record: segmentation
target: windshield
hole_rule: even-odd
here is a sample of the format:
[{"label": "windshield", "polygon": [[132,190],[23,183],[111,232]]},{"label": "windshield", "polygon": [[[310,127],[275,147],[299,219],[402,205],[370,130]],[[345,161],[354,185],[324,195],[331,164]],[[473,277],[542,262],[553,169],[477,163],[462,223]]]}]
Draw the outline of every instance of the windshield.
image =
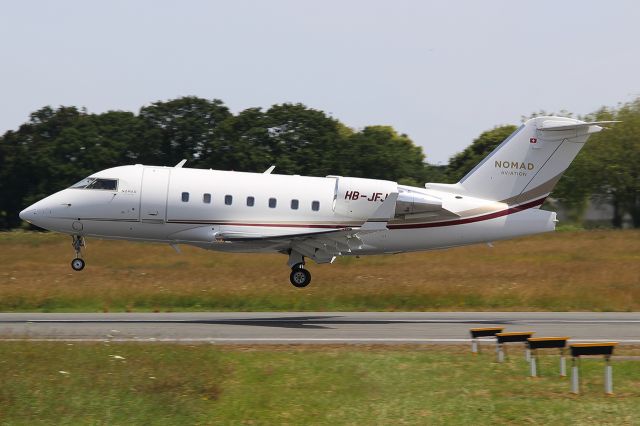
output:
[{"label": "windshield", "polygon": [[112,190],[117,190],[117,179],[113,179],[95,178],[90,177],[82,180],[71,186],[70,188],[81,189],[89,189]]}]

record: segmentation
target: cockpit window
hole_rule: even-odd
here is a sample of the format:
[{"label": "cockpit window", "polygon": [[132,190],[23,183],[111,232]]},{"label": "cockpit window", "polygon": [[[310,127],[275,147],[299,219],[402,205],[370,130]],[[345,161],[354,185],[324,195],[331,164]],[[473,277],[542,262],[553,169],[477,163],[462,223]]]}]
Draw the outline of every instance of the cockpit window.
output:
[{"label": "cockpit window", "polygon": [[113,191],[117,190],[117,179],[91,178],[86,178],[82,180],[71,186],[71,188],[80,189],[90,189],[111,190]]},{"label": "cockpit window", "polygon": [[76,183],[69,188],[75,188],[79,189],[86,188],[91,182],[92,184],[95,179],[96,178],[86,178]]},{"label": "cockpit window", "polygon": [[117,180],[115,179],[104,179],[100,178],[96,179],[85,188],[87,189],[91,189],[112,190],[116,190],[117,188]]}]

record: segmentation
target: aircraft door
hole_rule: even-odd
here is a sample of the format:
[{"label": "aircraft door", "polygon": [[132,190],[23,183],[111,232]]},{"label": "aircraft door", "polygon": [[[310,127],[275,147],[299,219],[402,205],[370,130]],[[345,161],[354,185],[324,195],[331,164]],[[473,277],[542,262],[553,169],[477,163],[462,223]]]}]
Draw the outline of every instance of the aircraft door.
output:
[{"label": "aircraft door", "polygon": [[141,221],[149,223],[157,223],[161,224],[165,222],[166,217],[167,195],[170,173],[171,169],[150,167],[144,168],[141,198]]}]

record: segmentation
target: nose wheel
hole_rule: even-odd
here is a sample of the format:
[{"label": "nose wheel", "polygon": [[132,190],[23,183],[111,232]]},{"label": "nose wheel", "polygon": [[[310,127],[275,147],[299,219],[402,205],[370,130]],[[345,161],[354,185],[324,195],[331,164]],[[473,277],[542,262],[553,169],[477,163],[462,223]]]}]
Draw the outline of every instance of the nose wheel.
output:
[{"label": "nose wheel", "polygon": [[75,258],[71,262],[71,266],[74,271],[79,271],[83,270],[85,266],[85,262],[82,258],[82,248],[85,247],[85,242],[83,237],[78,235],[73,235],[73,240],[72,245],[74,249],[75,253]]},{"label": "nose wheel", "polygon": [[296,264],[292,269],[290,276],[290,281],[292,285],[298,288],[303,288],[309,285],[311,281],[311,275],[309,271],[304,268],[304,264]]},{"label": "nose wheel", "polygon": [[83,259],[79,258],[76,258],[71,261],[71,266],[73,270],[77,271],[81,271],[85,266],[85,262]]}]

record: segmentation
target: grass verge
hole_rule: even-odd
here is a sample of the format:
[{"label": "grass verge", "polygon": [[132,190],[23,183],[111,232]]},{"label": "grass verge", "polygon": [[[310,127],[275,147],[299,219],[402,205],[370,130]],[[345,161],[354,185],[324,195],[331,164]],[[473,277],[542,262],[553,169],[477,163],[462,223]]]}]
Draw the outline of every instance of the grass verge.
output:
[{"label": "grass verge", "polygon": [[16,232],[0,234],[0,311],[76,312],[81,311],[314,311],[475,310],[640,311],[640,231],[595,230],[591,231],[569,231],[495,243],[494,249],[481,245],[438,251],[396,255],[338,259],[334,265],[309,265],[314,280],[307,289],[295,289],[288,282],[288,272],[283,255],[247,254],[226,254],[185,247],[180,255],[166,245],[90,240],[86,252],[87,268],[80,273],[71,271],[69,264],[72,254],[69,237],[57,234]]},{"label": "grass verge", "polygon": [[[398,347],[331,346],[229,347],[150,344],[85,344],[6,342],[0,344],[0,424],[125,424],[164,425],[187,424],[565,424],[636,424],[640,417],[640,363],[636,361],[614,361],[614,397],[604,396],[602,388],[602,360],[584,360],[582,369],[583,395],[577,396],[569,394],[569,380],[556,377],[557,356],[542,357],[541,367],[546,376],[535,379],[527,377],[527,365],[518,350],[505,364],[495,364],[490,350],[472,358],[467,348],[426,346]],[[621,348],[631,354],[633,349]]]}]

